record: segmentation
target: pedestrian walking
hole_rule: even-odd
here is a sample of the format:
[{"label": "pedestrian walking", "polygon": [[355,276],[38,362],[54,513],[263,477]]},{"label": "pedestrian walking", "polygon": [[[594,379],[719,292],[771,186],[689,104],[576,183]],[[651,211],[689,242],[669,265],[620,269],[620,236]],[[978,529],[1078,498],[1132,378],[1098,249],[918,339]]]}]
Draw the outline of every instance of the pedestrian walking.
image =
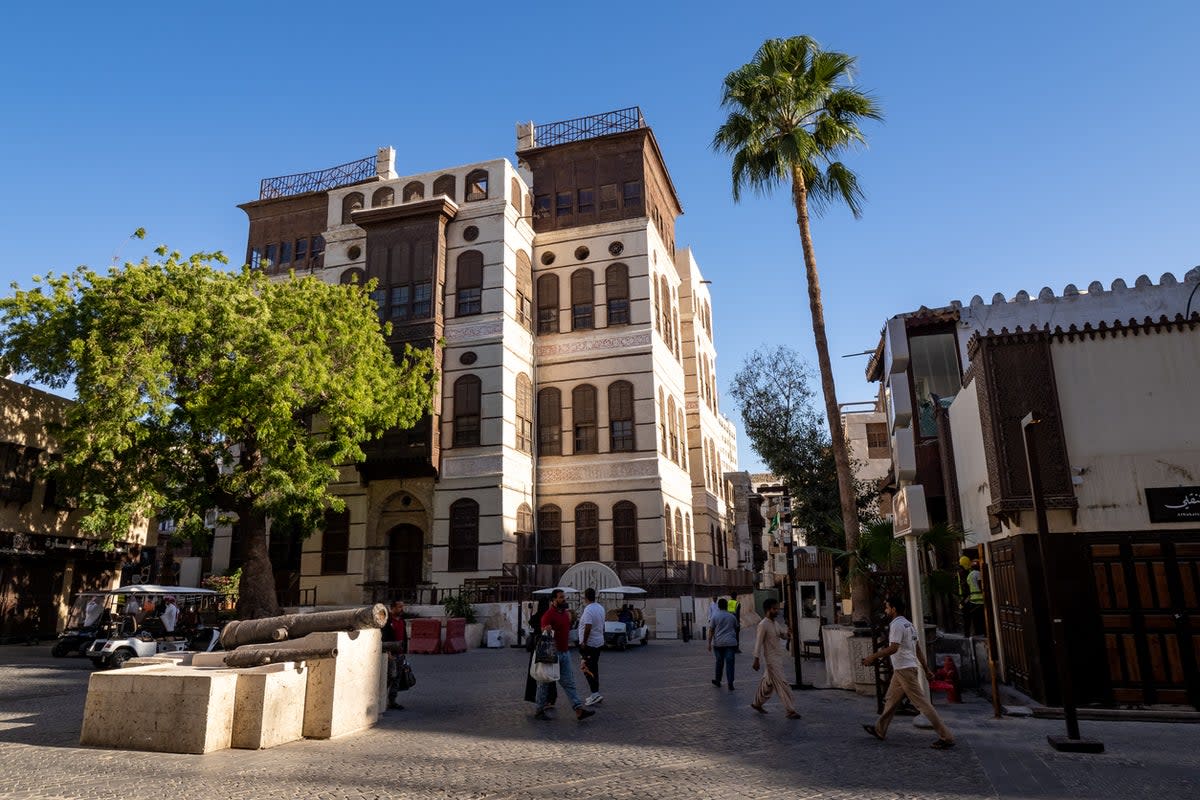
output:
[{"label": "pedestrian walking", "polygon": [[407,634],[404,616],[404,602],[397,600],[391,604],[388,618],[381,631],[381,641],[397,643],[396,647],[387,649],[387,681],[388,709],[403,710],[403,706],[396,701],[396,697],[399,692],[403,667],[406,660],[407,646]]},{"label": "pedestrian walking", "polygon": [[786,630],[781,630],[775,621],[779,613],[778,600],[768,597],[763,603],[764,616],[757,627],[752,667],[757,673],[761,663],[765,668],[751,707],[760,713],[767,713],[764,705],[773,693],[778,693],[788,719],[799,719],[800,715],[795,709],[793,696],[784,671],[784,649],[782,643],[787,641],[788,637]]},{"label": "pedestrian walking", "polygon": [[920,682],[917,667],[921,668],[928,679],[933,677],[921,650],[915,628],[903,615],[905,608],[904,599],[898,596],[890,596],[885,602],[884,609],[889,621],[889,645],[862,659],[863,666],[870,666],[883,657],[890,655],[893,673],[887,692],[883,711],[875,724],[864,724],[863,728],[870,735],[881,740],[885,739],[889,725],[904,696],[929,720],[939,737],[931,746],[936,749],[949,749],[955,745],[954,738],[937,713]]},{"label": "pedestrian walking", "polygon": [[[541,637],[540,628],[540,620],[550,606],[550,599],[544,597],[538,600],[536,611],[535,609],[529,619],[530,634],[526,646],[527,651],[532,655],[536,649],[537,641]],[[525,700],[536,705],[538,701],[538,692],[540,684],[526,670],[526,686],[524,696]],[[557,699],[557,683],[546,683],[547,693],[544,705],[545,709],[555,708]]]},{"label": "pedestrian walking", "polygon": [[738,642],[735,648],[736,653],[740,654],[740,625],[741,605],[737,599],[737,594],[731,591],[730,597],[727,603],[727,611],[735,616],[737,623],[737,630]]},{"label": "pedestrian walking", "polygon": [[602,648],[604,644],[605,609],[596,599],[596,590],[589,586],[585,591],[586,604],[579,617],[578,630],[579,651],[583,662],[583,670],[591,693],[584,701],[585,705],[590,706],[603,701],[604,697],[600,692],[598,666]]},{"label": "pedestrian walking", "polygon": [[708,650],[715,653],[715,669],[713,685],[720,688],[724,672],[729,691],[734,691],[735,661],[737,646],[737,619],[727,611],[727,600],[721,597],[717,602],[717,610],[710,616],[708,635]]},{"label": "pedestrian walking", "polygon": [[[559,670],[560,677],[558,681],[570,702],[578,720],[582,720],[594,715],[595,711],[585,707],[576,690],[573,666],[569,650],[569,635],[571,624],[570,614],[566,606],[565,594],[562,589],[557,589],[552,594],[551,604],[539,622],[543,635],[552,635],[558,652]],[[551,719],[544,711],[550,694],[548,687],[552,684],[538,683],[535,718],[541,720]]]}]

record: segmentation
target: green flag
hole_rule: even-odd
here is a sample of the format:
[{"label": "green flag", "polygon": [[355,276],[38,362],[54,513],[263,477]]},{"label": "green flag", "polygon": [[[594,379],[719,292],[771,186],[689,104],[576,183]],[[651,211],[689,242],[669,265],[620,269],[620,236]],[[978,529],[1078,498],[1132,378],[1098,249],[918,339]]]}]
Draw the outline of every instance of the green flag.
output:
[{"label": "green flag", "polygon": [[768,534],[773,534],[779,529],[780,525],[780,515],[778,512],[772,519],[769,527]]}]

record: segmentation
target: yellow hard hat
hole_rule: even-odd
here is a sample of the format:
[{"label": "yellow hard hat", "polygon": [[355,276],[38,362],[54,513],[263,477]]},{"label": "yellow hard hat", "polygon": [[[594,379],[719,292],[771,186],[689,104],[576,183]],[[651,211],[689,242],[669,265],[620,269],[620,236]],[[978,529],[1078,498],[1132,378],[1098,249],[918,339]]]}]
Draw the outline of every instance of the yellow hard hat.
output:
[{"label": "yellow hard hat", "polygon": [[959,558],[959,565],[965,569],[970,569],[972,562],[970,558],[965,555]]}]

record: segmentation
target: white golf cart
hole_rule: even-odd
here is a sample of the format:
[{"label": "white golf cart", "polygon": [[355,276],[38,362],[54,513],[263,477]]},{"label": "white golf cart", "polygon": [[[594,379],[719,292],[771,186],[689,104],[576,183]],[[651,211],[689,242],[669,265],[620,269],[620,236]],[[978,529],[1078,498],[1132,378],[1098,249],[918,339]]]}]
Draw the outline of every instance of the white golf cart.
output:
[{"label": "white golf cart", "polygon": [[[649,638],[644,613],[646,591],[638,587],[630,586],[615,586],[597,590],[597,599],[606,607],[605,624],[605,643],[607,647],[625,650],[632,645],[647,645]],[[625,601],[631,599],[638,600],[640,605],[636,606]]]},{"label": "white golf cart", "polygon": [[[97,669],[120,667],[131,658],[150,656],[166,652],[218,650],[220,632],[217,623],[217,591],[200,588],[135,584],[98,593],[112,597],[112,621],[104,635],[94,641],[85,653]],[[169,631],[162,617],[168,598],[173,598],[177,609],[173,630]]]}]

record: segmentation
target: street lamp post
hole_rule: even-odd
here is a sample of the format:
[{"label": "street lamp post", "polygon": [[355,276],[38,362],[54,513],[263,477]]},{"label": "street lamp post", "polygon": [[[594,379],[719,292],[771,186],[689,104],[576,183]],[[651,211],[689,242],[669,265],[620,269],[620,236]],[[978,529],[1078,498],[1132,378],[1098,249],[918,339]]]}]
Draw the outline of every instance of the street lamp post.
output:
[{"label": "street lamp post", "polygon": [[1038,553],[1042,568],[1043,588],[1051,623],[1052,638],[1067,731],[1067,737],[1047,735],[1048,743],[1058,751],[1098,753],[1104,751],[1104,744],[1098,740],[1081,738],[1073,686],[1069,672],[1069,663],[1064,621],[1052,591],[1049,574],[1052,565],[1046,558],[1044,541],[1048,534],[1048,523],[1040,477],[1039,458],[1034,432],[1042,420],[1034,412],[1030,412],[1021,420],[1021,424],[1036,530]]},{"label": "street lamp post", "polygon": [[794,537],[791,521],[791,499],[785,486],[782,501],[782,517],[780,525],[786,546],[787,568],[789,594],[787,603],[789,630],[791,640],[795,674],[795,682],[790,687],[799,691],[813,688],[812,684],[807,684],[803,681],[801,643],[799,636],[799,621],[798,586],[795,565]]}]

